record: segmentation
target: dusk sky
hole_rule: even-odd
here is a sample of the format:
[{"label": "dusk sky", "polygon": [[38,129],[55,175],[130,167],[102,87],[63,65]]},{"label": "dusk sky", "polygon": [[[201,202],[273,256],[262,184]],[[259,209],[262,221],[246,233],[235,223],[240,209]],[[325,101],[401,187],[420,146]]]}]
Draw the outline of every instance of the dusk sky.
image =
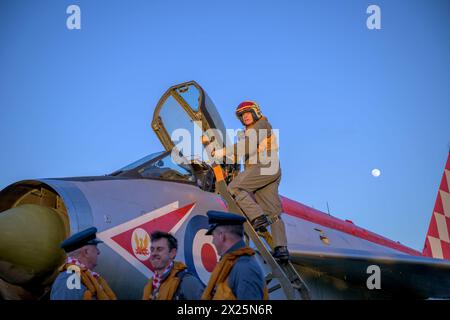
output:
[{"label": "dusk sky", "polygon": [[[281,194],[325,212],[329,203],[331,214],[421,251],[448,153],[450,138],[450,1],[422,0],[361,1],[357,0],[241,1],[131,1],[1,0],[0,5],[0,189],[21,179],[98,175],[110,173],[144,156],[163,149],[150,126],[153,111],[161,95],[172,85],[191,80],[197,81],[214,101],[227,127],[237,129],[242,125],[234,116],[235,107],[244,99],[256,100],[272,124],[280,133],[280,152],[282,172]],[[71,14],[65,12],[70,5],[78,5],[81,11],[81,29],[69,30],[65,22]],[[365,23],[370,15],[366,11],[371,4],[381,8],[381,29],[370,30]],[[381,171],[379,178],[371,175],[374,167]]]}]

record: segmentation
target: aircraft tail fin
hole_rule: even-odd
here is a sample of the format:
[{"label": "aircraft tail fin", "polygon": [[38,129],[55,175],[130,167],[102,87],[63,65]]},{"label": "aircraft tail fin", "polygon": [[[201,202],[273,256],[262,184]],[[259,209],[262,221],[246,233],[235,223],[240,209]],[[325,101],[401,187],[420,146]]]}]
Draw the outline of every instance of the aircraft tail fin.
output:
[{"label": "aircraft tail fin", "polygon": [[450,179],[450,150],[449,153],[443,175],[438,192],[429,227],[423,251],[423,255],[435,258],[446,259],[450,260],[450,195],[449,191]]}]

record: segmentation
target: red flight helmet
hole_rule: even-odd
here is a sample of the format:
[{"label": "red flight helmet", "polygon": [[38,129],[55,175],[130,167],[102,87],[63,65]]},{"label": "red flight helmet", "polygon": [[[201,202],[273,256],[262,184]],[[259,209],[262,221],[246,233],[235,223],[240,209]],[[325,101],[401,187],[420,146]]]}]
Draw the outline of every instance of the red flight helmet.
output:
[{"label": "red flight helmet", "polygon": [[241,103],[240,103],[236,109],[236,114],[237,118],[241,121],[241,123],[245,125],[242,119],[242,115],[246,112],[250,112],[253,116],[254,122],[258,121],[262,116],[259,105],[256,102],[252,101],[245,101]]}]

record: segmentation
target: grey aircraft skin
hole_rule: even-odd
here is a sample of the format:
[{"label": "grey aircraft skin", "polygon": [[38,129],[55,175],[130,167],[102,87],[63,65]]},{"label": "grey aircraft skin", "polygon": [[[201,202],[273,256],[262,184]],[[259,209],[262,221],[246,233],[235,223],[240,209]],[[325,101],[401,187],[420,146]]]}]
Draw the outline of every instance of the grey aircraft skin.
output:
[{"label": "grey aircraft skin", "polygon": [[[199,85],[192,81],[169,88],[156,107],[152,126],[166,150],[153,154],[106,176],[24,180],[10,185],[0,192],[0,298],[5,299],[48,299],[51,285],[65,259],[64,253],[59,247],[60,242],[70,235],[92,226],[99,230],[98,237],[106,243],[98,245],[101,252],[96,270],[106,279],[119,299],[141,299],[143,289],[152,273],[148,260],[148,245],[144,241],[150,232],[157,229],[173,233],[179,241],[177,259],[185,262],[205,285],[218,258],[209,236],[204,236],[207,226],[206,211],[211,210],[226,210],[226,206],[214,186],[214,174],[208,162],[194,160],[182,165],[174,163],[172,150],[175,144],[168,135],[177,127],[193,125],[193,121],[199,121],[203,130],[214,128],[225,133],[225,127],[211,100]],[[312,299],[333,299],[450,298],[450,261],[428,257],[419,252],[341,220],[283,197],[283,213],[292,260],[308,287]],[[374,267],[380,274],[380,289],[371,286]],[[271,299],[285,299],[283,291],[279,289],[270,293]],[[226,170],[231,176],[240,168],[227,165]],[[265,273],[269,272],[261,257],[256,255]],[[277,283],[273,280],[269,287]]]}]

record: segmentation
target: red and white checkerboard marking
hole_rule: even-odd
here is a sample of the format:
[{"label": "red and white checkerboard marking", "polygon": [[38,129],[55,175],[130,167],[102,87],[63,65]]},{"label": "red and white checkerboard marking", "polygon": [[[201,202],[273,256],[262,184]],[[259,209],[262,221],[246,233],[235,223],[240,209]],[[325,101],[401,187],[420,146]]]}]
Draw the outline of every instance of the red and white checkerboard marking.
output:
[{"label": "red and white checkerboard marking", "polygon": [[439,190],[435,205],[431,219],[423,252],[424,256],[429,256],[435,258],[446,259],[450,259],[450,195],[449,191],[450,177],[450,152],[449,154],[444,172],[439,189]]}]

